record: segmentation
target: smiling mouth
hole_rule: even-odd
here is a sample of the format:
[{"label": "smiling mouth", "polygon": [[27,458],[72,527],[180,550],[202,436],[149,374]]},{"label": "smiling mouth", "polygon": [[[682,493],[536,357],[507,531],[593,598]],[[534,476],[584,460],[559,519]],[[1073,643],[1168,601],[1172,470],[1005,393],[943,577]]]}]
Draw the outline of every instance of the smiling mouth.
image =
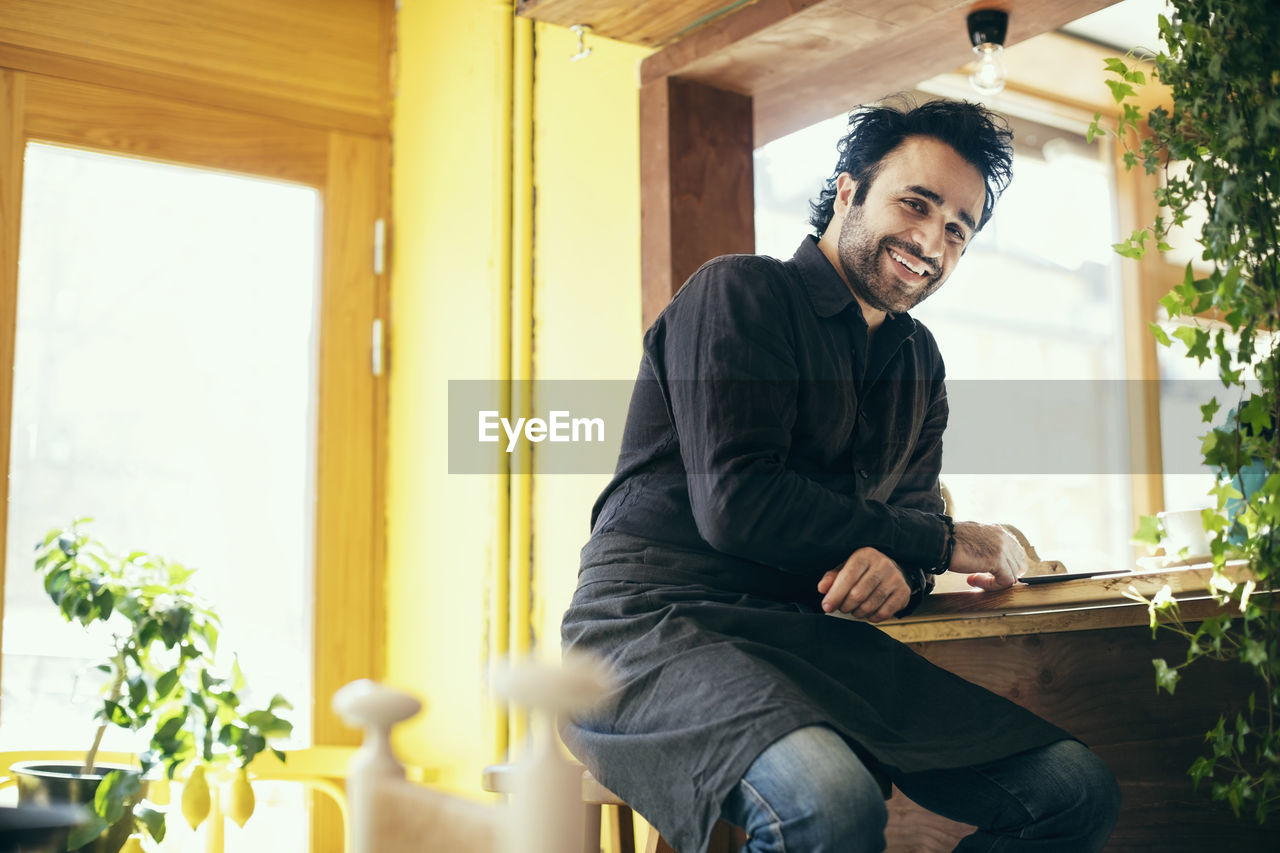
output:
[{"label": "smiling mouth", "polygon": [[898,252],[892,248],[887,248],[888,255],[900,266],[918,278],[927,278],[931,276],[932,270],[929,265],[922,261],[910,257]]}]

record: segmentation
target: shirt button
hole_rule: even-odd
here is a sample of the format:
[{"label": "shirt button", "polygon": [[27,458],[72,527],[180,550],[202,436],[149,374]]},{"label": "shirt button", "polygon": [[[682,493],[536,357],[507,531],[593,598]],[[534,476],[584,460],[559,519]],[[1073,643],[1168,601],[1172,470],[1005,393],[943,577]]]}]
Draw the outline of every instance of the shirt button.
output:
[{"label": "shirt button", "polygon": [[864,469],[857,469],[856,474],[864,480],[868,478],[868,472]]}]

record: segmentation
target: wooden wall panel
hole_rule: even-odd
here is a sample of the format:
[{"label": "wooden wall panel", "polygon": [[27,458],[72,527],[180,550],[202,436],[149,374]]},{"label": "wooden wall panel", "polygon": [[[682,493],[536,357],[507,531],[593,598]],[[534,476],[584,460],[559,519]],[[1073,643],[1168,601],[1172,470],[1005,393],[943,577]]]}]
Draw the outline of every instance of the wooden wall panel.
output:
[{"label": "wooden wall panel", "polygon": [[754,252],[754,205],[752,111],[751,98],[685,80],[665,78],[642,86],[640,94],[642,263],[642,309],[644,326],[648,326],[687,278],[704,262],[720,254]]},{"label": "wooden wall panel", "polygon": [[390,65],[393,0],[220,0],[192,3],[182,0],[5,0],[0,17],[0,65],[49,75],[94,80],[114,86],[277,115],[369,133],[387,134],[390,111]]},{"label": "wooden wall panel", "polygon": [[[1260,830],[1251,819],[1236,820],[1224,803],[1212,803],[1204,789],[1195,793],[1185,771],[1204,748],[1203,735],[1223,713],[1234,714],[1255,684],[1244,668],[1205,661],[1187,671],[1174,696],[1156,693],[1151,658],[1181,659],[1185,656],[1185,641],[1167,634],[1154,641],[1148,628],[1117,629],[943,642],[913,647],[926,657],[945,668],[1012,699],[1072,733],[1091,746],[1119,778],[1123,800],[1120,821],[1106,850],[1116,853],[1159,850],[1163,853],[1200,853],[1205,850],[1274,851],[1275,830]],[[890,803],[889,851],[949,851],[968,828],[923,811],[897,793]],[[955,728],[958,737],[981,737],[981,723],[949,719],[941,712],[938,724]]]}]

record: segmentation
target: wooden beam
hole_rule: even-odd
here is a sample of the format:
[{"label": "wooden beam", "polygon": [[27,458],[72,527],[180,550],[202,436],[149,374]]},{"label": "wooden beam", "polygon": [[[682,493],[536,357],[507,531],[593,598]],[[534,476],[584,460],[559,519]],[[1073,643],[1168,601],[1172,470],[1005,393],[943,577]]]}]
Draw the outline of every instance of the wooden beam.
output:
[{"label": "wooden beam", "polygon": [[725,253],[750,253],[754,251],[754,211],[752,107],[751,98],[686,80],[663,78],[643,85],[639,94],[642,245],[642,317],[646,328],[689,276],[708,259]]},{"label": "wooden beam", "polygon": [[633,44],[655,47],[676,41],[710,24],[762,6],[778,7],[783,15],[812,4],[819,0],[519,0],[516,12],[521,16],[567,27],[578,25],[590,26],[592,34]]},{"label": "wooden beam", "polygon": [[[642,84],[670,75],[754,96],[755,140],[757,146],[856,106],[911,87],[922,80],[960,67],[972,58],[965,19],[975,4],[958,0],[825,0],[790,11],[787,2],[760,2],[711,23],[642,61]],[[1112,4],[1113,0],[1001,0],[987,5],[1011,12],[1007,45],[1013,45]]]}]

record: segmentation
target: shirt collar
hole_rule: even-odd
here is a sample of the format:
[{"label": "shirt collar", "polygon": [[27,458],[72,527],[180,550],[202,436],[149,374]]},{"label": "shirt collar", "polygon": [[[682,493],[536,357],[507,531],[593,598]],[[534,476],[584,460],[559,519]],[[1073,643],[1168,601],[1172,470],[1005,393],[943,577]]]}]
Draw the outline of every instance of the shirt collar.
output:
[{"label": "shirt collar", "polygon": [[[824,318],[833,317],[852,306],[852,314],[865,326],[865,319],[858,304],[848,286],[819,247],[817,237],[807,234],[794,254],[793,261],[798,267],[805,292],[816,314]],[[887,315],[882,328],[894,330],[895,337],[908,338],[915,331],[915,321],[908,313]]]}]

